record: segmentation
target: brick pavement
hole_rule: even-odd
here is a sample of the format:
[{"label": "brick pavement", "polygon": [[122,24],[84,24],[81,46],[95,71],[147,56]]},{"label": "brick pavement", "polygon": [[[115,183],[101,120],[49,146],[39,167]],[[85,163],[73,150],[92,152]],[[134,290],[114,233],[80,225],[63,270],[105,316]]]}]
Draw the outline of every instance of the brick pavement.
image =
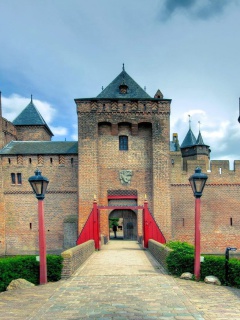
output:
[{"label": "brick pavement", "polygon": [[112,241],[101,250],[93,254],[82,267],[78,269],[74,276],[67,280],[62,280],[58,282],[19,291],[0,293],[0,319],[8,320],[23,319],[33,320],[44,319],[60,320],[69,319],[75,320],[80,319],[98,319],[105,320],[116,319],[120,320],[129,319],[154,319],[183,320],[198,319],[213,320],[240,319],[240,290],[227,287],[220,287],[178,279],[165,274],[163,269],[152,257],[149,252],[140,249],[139,245],[133,241]]}]

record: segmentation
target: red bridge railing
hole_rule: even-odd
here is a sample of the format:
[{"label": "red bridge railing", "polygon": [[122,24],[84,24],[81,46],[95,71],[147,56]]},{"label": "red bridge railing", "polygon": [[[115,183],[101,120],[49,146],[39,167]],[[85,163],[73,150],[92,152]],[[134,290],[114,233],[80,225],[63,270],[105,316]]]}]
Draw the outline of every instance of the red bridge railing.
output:
[{"label": "red bridge railing", "polygon": [[96,200],[94,200],[93,204],[93,208],[81,232],[77,240],[76,244],[78,245],[83,243],[89,240],[94,240],[95,244],[95,249],[100,250],[100,234],[99,217],[99,213]]},{"label": "red bridge railing", "polygon": [[[100,250],[100,228],[99,209],[97,208],[104,209],[108,209],[113,208],[108,206],[98,207],[95,199],[93,203],[93,208],[79,236],[76,243],[78,245],[93,239],[95,243],[95,249]],[[161,243],[166,243],[166,240],[155,220],[148,208],[148,203],[146,199],[144,202],[144,206],[129,206],[130,209],[143,209],[143,244],[144,248],[148,248],[148,242],[150,238]],[[115,208],[120,208],[125,209],[129,207],[112,207]]]},{"label": "red bridge railing", "polygon": [[144,248],[148,248],[148,243],[149,239],[152,239],[158,242],[165,244],[166,242],[166,240],[164,236],[156,222],[154,218],[150,212],[148,208],[148,204],[147,200],[144,201],[143,218],[143,239],[144,243],[143,244]]}]

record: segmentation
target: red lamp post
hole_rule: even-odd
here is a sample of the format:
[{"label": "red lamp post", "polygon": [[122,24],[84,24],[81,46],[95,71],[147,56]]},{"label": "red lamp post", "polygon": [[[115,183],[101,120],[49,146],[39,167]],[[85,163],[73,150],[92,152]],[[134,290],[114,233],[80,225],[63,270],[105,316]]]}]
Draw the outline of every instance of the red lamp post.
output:
[{"label": "red lamp post", "polygon": [[47,273],[46,252],[46,239],[44,221],[44,204],[43,202],[49,181],[46,177],[42,176],[40,171],[37,169],[35,172],[35,176],[31,176],[28,180],[38,200],[38,212],[39,234],[39,245],[40,267],[40,284],[46,284],[47,282]]},{"label": "red lamp post", "polygon": [[209,177],[207,175],[201,172],[201,167],[196,167],[195,172],[189,179],[195,198],[195,248],[194,269],[194,274],[197,281],[201,280],[200,279],[200,199],[202,195],[203,190],[205,186],[206,181]]}]

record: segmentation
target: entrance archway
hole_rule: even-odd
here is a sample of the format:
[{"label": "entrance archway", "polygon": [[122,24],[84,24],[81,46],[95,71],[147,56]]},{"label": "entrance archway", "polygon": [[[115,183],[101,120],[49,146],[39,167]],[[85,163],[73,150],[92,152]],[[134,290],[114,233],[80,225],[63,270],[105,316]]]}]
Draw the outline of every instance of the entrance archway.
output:
[{"label": "entrance archway", "polygon": [[[109,222],[111,218],[112,219],[119,219],[118,222],[119,225],[117,231],[117,239],[132,240],[137,240],[137,216],[135,212],[131,210],[114,209],[110,214],[109,217]],[[111,232],[109,232],[109,237],[111,240],[114,239],[114,234]]]}]

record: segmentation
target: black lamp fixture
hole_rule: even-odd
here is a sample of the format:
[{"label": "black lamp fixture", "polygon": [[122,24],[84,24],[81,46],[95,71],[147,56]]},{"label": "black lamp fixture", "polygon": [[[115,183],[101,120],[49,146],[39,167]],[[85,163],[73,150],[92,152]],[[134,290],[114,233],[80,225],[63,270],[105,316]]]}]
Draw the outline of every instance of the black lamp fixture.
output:
[{"label": "black lamp fixture", "polygon": [[201,198],[203,190],[205,186],[206,181],[208,178],[209,177],[205,174],[201,172],[201,168],[199,167],[198,166],[195,170],[195,172],[189,179],[189,181],[191,185],[195,198]]},{"label": "black lamp fixture", "polygon": [[49,181],[47,178],[41,175],[41,172],[38,168],[35,172],[35,176],[31,176],[28,180],[38,200],[43,200],[45,197],[45,195]]}]

